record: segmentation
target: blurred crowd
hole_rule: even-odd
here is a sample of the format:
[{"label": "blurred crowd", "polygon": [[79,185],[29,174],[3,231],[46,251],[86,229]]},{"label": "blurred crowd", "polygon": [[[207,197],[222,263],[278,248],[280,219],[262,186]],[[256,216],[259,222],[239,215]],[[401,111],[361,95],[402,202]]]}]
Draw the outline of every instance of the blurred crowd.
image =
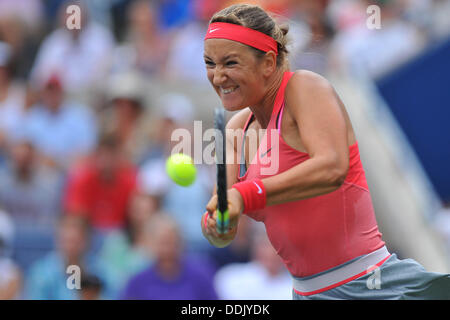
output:
[{"label": "blurred crowd", "polygon": [[[192,122],[203,117],[197,106],[202,97],[177,90],[151,91],[151,83],[183,83],[203,87],[208,86],[203,59],[203,39],[209,18],[219,9],[243,1],[219,0],[114,0],[92,1],[38,0],[0,0],[0,299],[291,299],[291,280],[259,225],[243,217],[237,240],[225,249],[214,249],[201,235],[200,218],[212,192],[215,171],[212,166],[197,164],[198,176],[192,187],[184,188],[172,183],[165,174],[165,160],[172,150],[171,134],[177,127],[192,130]],[[330,72],[364,72],[374,79],[415,55],[430,43],[449,34],[449,1],[429,0],[364,1],[348,0],[262,0],[244,2],[258,4],[275,13],[282,23],[290,23],[290,69],[307,69],[323,74]],[[381,10],[381,28],[375,32],[367,27],[367,6],[376,4]],[[77,18],[67,8],[74,3],[81,9],[80,28],[69,29],[67,22]],[[79,288],[71,289],[67,282],[73,277],[68,266],[79,266],[81,276]]]}]

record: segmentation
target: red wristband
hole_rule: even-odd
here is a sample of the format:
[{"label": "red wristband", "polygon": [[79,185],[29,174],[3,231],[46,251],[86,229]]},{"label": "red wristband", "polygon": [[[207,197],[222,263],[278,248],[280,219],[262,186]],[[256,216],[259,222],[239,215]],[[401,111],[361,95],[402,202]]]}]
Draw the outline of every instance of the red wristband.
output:
[{"label": "red wristband", "polygon": [[205,230],[206,228],[207,230],[207,221],[209,214],[206,214],[204,219],[203,220]]},{"label": "red wristband", "polygon": [[246,213],[263,209],[266,205],[266,191],[264,185],[260,179],[252,179],[254,180],[244,181],[235,184],[231,187],[237,189],[240,193],[243,199],[244,205],[244,213]]}]

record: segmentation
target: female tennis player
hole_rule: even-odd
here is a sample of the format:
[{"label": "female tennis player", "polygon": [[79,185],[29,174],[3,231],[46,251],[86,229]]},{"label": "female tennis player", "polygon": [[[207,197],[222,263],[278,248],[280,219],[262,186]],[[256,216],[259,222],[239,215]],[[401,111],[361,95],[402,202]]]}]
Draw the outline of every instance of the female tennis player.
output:
[{"label": "female tennis player", "polygon": [[[411,259],[401,260],[389,252],[379,232],[363,167],[360,160],[357,140],[345,107],[328,81],[315,73],[306,71],[290,71],[287,59],[286,36],[288,29],[278,25],[261,7],[249,5],[235,5],[219,11],[211,19],[204,41],[204,56],[208,78],[226,110],[237,111],[227,124],[227,131],[243,133],[240,147],[227,135],[228,155],[227,169],[230,228],[227,234],[218,234],[216,230],[217,195],[212,197],[202,218],[202,232],[212,245],[219,247],[227,246],[236,236],[239,217],[244,214],[264,223],[270,240],[293,277],[293,299],[450,299],[450,275],[426,272],[422,266]],[[249,146],[249,131],[266,129],[266,135],[258,140],[259,148]],[[267,158],[276,163],[278,170],[273,174],[262,174]]]}]

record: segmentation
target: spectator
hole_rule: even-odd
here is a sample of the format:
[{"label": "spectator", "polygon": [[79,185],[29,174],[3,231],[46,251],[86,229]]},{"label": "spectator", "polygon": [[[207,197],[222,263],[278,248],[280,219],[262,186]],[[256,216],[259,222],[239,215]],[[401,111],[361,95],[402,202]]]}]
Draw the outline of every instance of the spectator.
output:
[{"label": "spectator", "polygon": [[108,106],[101,115],[102,131],[108,134],[113,134],[117,136],[122,148],[134,163],[138,163],[149,148],[149,140],[150,134],[148,126],[149,117],[149,113],[146,107],[146,98],[144,95],[143,79],[138,73],[130,71],[131,72],[120,73],[113,75],[110,79],[107,90]]},{"label": "spectator", "polygon": [[110,58],[110,54],[114,46],[114,40],[110,31],[106,28],[90,19],[86,7],[80,2],[75,3],[81,7],[80,29],[75,28],[70,31],[66,26],[66,20],[68,16],[66,9],[70,2],[65,5],[61,5],[59,9],[60,27],[45,37],[37,54],[35,62],[31,71],[31,80],[40,83],[43,79],[47,79],[51,74],[56,72],[61,75],[61,83],[69,93],[83,97],[103,79],[109,70]]},{"label": "spectator", "polygon": [[64,201],[64,209],[68,214],[82,216],[87,218],[93,228],[93,250],[97,250],[101,244],[105,235],[112,231],[125,227],[127,212],[131,197],[134,191],[136,182],[136,168],[123,154],[116,136],[112,135],[106,135],[101,139],[97,148],[93,155],[84,162],[72,168],[69,173]]},{"label": "spectator", "polygon": [[16,142],[11,148],[10,161],[8,167],[0,171],[0,201],[6,209],[11,215],[15,224],[24,227],[31,227],[36,229],[53,227],[60,211],[60,193],[62,177],[54,171],[42,166],[36,156],[36,152],[34,146],[29,142],[25,140]]},{"label": "spectator", "polygon": [[10,258],[14,229],[13,223],[9,217],[8,214],[0,210],[0,300],[20,299],[22,284],[22,272],[13,260]]},{"label": "spectator", "polygon": [[[211,249],[209,244],[202,236],[198,219],[198,214],[205,212],[205,206],[208,201],[208,197],[212,189],[212,185],[214,181],[212,168],[201,164],[196,165],[197,171],[197,177],[193,184],[186,188],[178,185],[170,180],[168,190],[163,200],[163,210],[169,213],[175,219],[183,223],[183,232],[182,236],[186,243],[187,250],[193,253],[206,253]],[[165,162],[159,162],[160,170],[165,170]],[[142,169],[147,170],[151,164]]]},{"label": "spectator", "polygon": [[159,27],[157,11],[153,4],[146,1],[140,0],[132,3],[128,9],[128,32],[124,43],[116,48],[113,66],[113,71],[134,70],[139,71],[145,75],[156,77],[161,76],[164,70],[167,56],[169,40],[167,35],[162,32]]},{"label": "spectator", "polygon": [[[361,2],[349,1],[334,12],[332,20],[336,22],[339,31],[333,41],[331,47],[331,56],[336,60],[332,62],[338,69],[347,70],[354,74],[365,74],[374,79],[379,77],[416,55],[423,49],[425,42],[424,36],[415,25],[403,19],[401,5],[397,2],[374,1],[369,0]],[[372,30],[367,27],[366,21],[368,17],[365,12],[366,8],[374,3],[379,6],[382,24],[379,29]],[[352,16],[348,17],[348,12],[352,12]],[[349,6],[351,10],[346,10]]]},{"label": "spectator", "polygon": [[324,11],[325,7],[322,1],[307,1],[298,3],[298,7],[296,11],[300,20],[305,22],[307,26],[307,30],[294,30],[298,32],[297,37],[304,36],[304,33],[309,33],[308,41],[304,44],[302,44],[302,48],[300,52],[291,52],[290,62],[293,70],[300,69],[306,69],[324,75],[328,73],[329,65],[329,59],[328,55],[330,50],[330,44],[335,32],[328,21]]},{"label": "spectator", "polygon": [[0,39],[4,41],[10,45],[12,49],[12,59],[11,68],[16,79],[25,80],[28,76],[43,33],[43,10],[42,1],[30,0],[17,1],[13,0],[2,0],[0,3]]},{"label": "spectator", "polygon": [[11,147],[7,166],[0,170],[0,202],[11,217],[16,227],[14,246],[15,258],[24,270],[36,259],[50,251],[53,247],[53,237],[55,225],[61,210],[60,200],[61,196],[62,177],[59,173],[44,166],[38,160],[34,146],[27,141],[18,141]]},{"label": "spectator", "polygon": [[245,263],[235,263],[226,265],[217,271],[215,278],[215,287],[221,299],[230,300],[288,300],[292,299],[292,278],[286,270],[280,258],[275,251],[268,239],[264,231],[259,228],[252,234],[251,249],[252,261]]},{"label": "spectator", "polygon": [[79,300],[98,300],[102,299],[102,291],[104,286],[101,280],[97,276],[88,274],[82,274],[80,284],[79,296]]},{"label": "spectator", "polygon": [[214,0],[196,0],[192,2],[192,8],[195,19],[191,20],[185,25],[175,34],[170,47],[165,75],[169,79],[173,81],[188,81],[192,83],[205,84],[207,80],[206,74],[206,70],[203,57],[203,45],[205,33],[209,19],[216,10],[221,5],[220,1]]},{"label": "spectator", "polygon": [[64,88],[59,75],[54,74],[45,81],[41,94],[41,102],[33,106],[29,112],[23,125],[23,131],[31,140],[35,146],[38,152],[47,165],[64,171],[75,162],[89,153],[95,145],[97,138],[97,125],[95,116],[88,108],[73,101],[66,99]]},{"label": "spectator", "polygon": [[212,280],[212,272],[205,261],[194,260],[184,254],[182,247],[181,235],[177,225],[174,220],[165,215],[158,215],[153,217],[146,225],[146,233],[149,238],[149,244],[147,248],[155,258],[154,264],[150,267],[131,278],[126,286],[122,295],[122,299],[151,300],[201,300],[218,299],[213,287]]},{"label": "spectator", "polygon": [[[148,254],[146,247],[147,238],[145,230],[146,224],[153,215],[160,214],[166,214],[161,211],[161,199],[166,187],[166,179],[159,179],[157,175],[152,179],[143,179],[139,176],[137,190],[133,196],[131,202],[126,221],[125,228],[115,231],[107,236],[100,251],[99,256],[108,267],[109,273],[113,275],[115,291],[120,292],[128,281],[130,277],[141,271],[149,265],[153,259],[153,256]],[[165,178],[165,174],[160,172],[160,176],[164,175]]]},{"label": "spectator", "polygon": [[[81,272],[80,277],[85,273],[97,275],[101,280],[106,283],[106,271],[94,257],[87,254],[89,246],[89,226],[87,220],[75,216],[65,215],[61,218],[57,234],[57,249],[35,263],[31,268],[26,280],[26,289],[25,294],[27,299],[52,300],[71,300],[78,299],[78,294],[76,288],[72,289],[67,286],[67,281],[70,275],[67,271],[68,266],[78,266]],[[107,292],[104,296],[107,297]]]},{"label": "spectator", "polygon": [[5,107],[1,115],[3,124],[5,129],[4,142],[4,148],[8,153],[8,149],[15,143],[28,139],[26,130],[26,122],[28,117],[31,112],[32,108],[39,100],[39,92],[29,83],[24,90],[19,89],[20,92],[15,103]]},{"label": "spectator", "polygon": [[43,6],[42,1],[30,0],[14,1],[16,0],[2,0],[0,3],[0,20],[10,17],[13,17],[18,20],[22,22],[30,29],[34,29],[40,26],[42,20],[43,12]]},{"label": "spectator", "polygon": [[0,41],[0,163],[4,161],[5,154],[7,146],[11,138],[11,136],[15,134],[18,128],[18,113],[24,102],[24,91],[22,87],[16,83],[13,83],[11,65],[13,52],[11,46],[4,42]]},{"label": "spectator", "polygon": [[141,208],[140,211],[144,213],[144,210],[148,212],[158,212],[163,211],[163,200],[169,188],[170,182],[167,175],[165,171],[161,171],[161,167],[157,166],[152,168],[148,167],[147,170],[141,170],[138,174],[137,191],[135,197],[135,206]]},{"label": "spectator", "polygon": [[82,0],[88,11],[90,16],[90,19],[100,24],[110,30],[112,29],[112,23],[113,25],[112,16],[112,8],[114,4],[123,0],[94,1]]},{"label": "spectator", "polygon": [[187,130],[191,131],[194,118],[194,108],[192,102],[189,97],[183,94],[175,92],[169,92],[160,96],[155,103],[155,109],[154,116],[152,119],[152,130],[151,134],[153,138],[152,147],[144,160],[148,160],[156,158],[165,158],[170,155],[174,146],[175,146],[172,140],[178,137],[171,138],[174,131],[178,129]]}]

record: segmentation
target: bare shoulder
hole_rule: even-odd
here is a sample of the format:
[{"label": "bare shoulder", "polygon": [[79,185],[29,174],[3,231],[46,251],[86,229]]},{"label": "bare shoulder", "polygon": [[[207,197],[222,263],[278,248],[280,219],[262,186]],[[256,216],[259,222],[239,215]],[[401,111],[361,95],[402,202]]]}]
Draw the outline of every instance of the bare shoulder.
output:
[{"label": "bare shoulder", "polygon": [[234,114],[233,115],[227,123],[226,128],[229,129],[243,129],[247,120],[251,113],[251,111],[248,107],[244,109],[239,111]]},{"label": "bare shoulder", "polygon": [[287,109],[291,111],[298,110],[300,108],[313,105],[316,106],[320,102],[326,102],[334,104],[336,103],[336,95],[333,87],[327,79],[320,75],[311,71],[305,70],[296,70],[289,81],[286,88],[285,94]]},{"label": "bare shoulder", "polygon": [[[287,85],[285,94],[287,114],[289,115],[291,120],[301,125],[299,126],[303,140],[307,140],[307,135],[318,129],[323,133],[325,128],[337,136],[343,132],[347,132],[347,140],[351,145],[355,139],[351,122],[345,107],[337,93],[330,82],[322,76],[316,73],[305,70],[297,70],[293,75]],[[308,142],[303,141],[306,145]]]},{"label": "bare shoulder", "polygon": [[[322,76],[314,72],[306,70],[296,70],[290,80],[286,88],[286,94],[292,91],[295,91],[299,93],[306,94],[311,93],[310,89],[314,91],[320,90],[324,90],[332,92],[333,88],[328,80]],[[303,88],[303,91],[298,89]]]}]

